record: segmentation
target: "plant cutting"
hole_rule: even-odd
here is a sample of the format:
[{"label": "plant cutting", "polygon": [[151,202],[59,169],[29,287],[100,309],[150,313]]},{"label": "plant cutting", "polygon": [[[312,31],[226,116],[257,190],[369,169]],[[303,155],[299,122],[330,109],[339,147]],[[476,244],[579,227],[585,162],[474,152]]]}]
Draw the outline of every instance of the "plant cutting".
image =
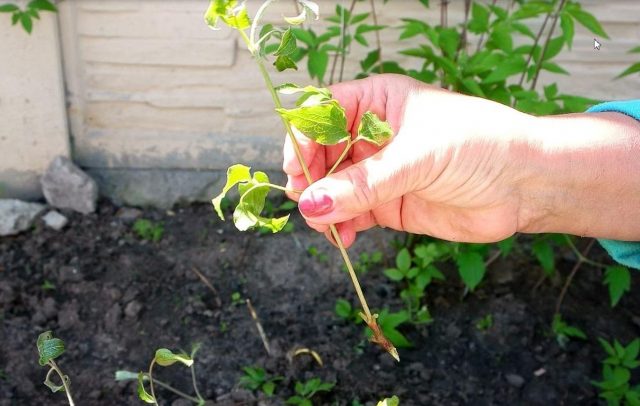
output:
[{"label": "plant cutting", "polygon": [[[291,27],[299,26],[310,16],[318,18],[319,6],[310,0],[297,0],[302,9],[299,15],[283,18],[289,26],[284,30],[268,24],[261,26],[260,22],[273,0],[264,1],[251,20],[245,5],[235,0],[211,0],[204,17],[207,24],[213,29],[217,29],[220,21],[238,32],[252,56],[271,95],[276,111],[280,116],[288,136],[292,143],[298,161],[309,184],[313,182],[308,166],[301,154],[299,144],[294,133],[294,128],[303,135],[322,145],[344,144],[344,150],[334,165],[324,176],[331,174],[339,166],[355,143],[365,141],[381,147],[394,135],[391,127],[371,112],[364,113],[354,139],[347,128],[346,110],[333,98],[329,89],[310,86],[299,86],[291,83],[275,86],[267,69],[267,58],[272,54],[275,58],[273,64],[278,72],[297,68],[292,56],[297,49],[296,39]],[[252,171],[245,165],[237,164],[228,168],[227,179],[222,191],[212,202],[219,217],[225,220],[221,207],[223,198],[232,188],[237,187],[240,198],[233,214],[233,221],[237,228],[242,231],[263,226],[274,233],[283,229],[290,216],[269,218],[262,216],[265,200],[271,188],[296,193],[302,192],[270,183],[268,176],[262,171]],[[372,331],[371,341],[379,345],[398,361],[399,357],[396,349],[383,333],[377,321],[377,315],[371,313],[350,259],[335,225],[331,225],[330,230],[343,258],[362,308],[360,315]],[[290,109],[284,108],[279,95],[298,95],[295,107]],[[275,39],[277,43],[269,43]]]}]

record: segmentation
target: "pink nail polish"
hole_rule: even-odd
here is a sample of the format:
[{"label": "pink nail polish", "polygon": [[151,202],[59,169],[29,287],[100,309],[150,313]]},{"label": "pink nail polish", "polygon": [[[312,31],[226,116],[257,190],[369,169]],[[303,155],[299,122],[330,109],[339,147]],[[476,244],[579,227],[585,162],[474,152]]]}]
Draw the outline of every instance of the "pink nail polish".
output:
[{"label": "pink nail polish", "polygon": [[333,201],[329,195],[322,190],[317,190],[310,193],[310,196],[306,197],[299,202],[298,206],[303,215],[310,217],[323,215],[329,212],[333,205]]}]

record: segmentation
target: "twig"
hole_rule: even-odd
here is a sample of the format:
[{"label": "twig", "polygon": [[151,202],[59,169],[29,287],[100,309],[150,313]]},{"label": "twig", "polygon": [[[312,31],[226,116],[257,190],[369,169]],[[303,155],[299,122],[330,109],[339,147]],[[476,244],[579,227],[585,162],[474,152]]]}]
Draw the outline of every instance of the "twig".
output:
[{"label": "twig", "polygon": [[525,69],[522,73],[519,81],[519,85],[522,86],[530,63],[533,57],[533,54],[543,34],[549,19],[552,13],[548,13],[545,18],[541,27],[537,34],[532,47],[531,51],[528,56],[527,63],[526,61]]},{"label": "twig", "polygon": [[254,321],[260,337],[266,351],[269,356],[273,356],[272,355],[271,349],[267,338],[263,328],[259,320],[256,312],[251,303],[250,299],[246,298],[246,304],[250,314]]},{"label": "twig", "polygon": [[[485,33],[483,32],[480,37],[477,46],[476,53],[479,52],[482,46],[484,41]],[[492,7],[496,5],[497,1],[498,0],[492,0],[492,4],[491,5]],[[490,7],[489,17],[490,19],[490,17],[493,12],[493,11]]]},{"label": "twig", "polygon": [[485,268],[487,268],[500,257],[502,252],[499,250],[498,250],[494,252],[494,253],[490,258],[485,261]]},{"label": "twig", "polygon": [[441,0],[440,7],[440,13],[441,11],[440,18],[440,24],[442,28],[447,28],[448,18],[447,12],[449,0]]},{"label": "twig", "polygon": [[546,51],[548,47],[552,36],[557,25],[558,19],[566,1],[567,0],[561,0],[554,16],[554,18],[539,58],[536,65],[535,72],[532,83],[529,90],[534,90],[536,86],[539,75]]},{"label": "twig", "polygon": [[[335,54],[331,69],[330,76],[329,84],[333,84],[337,65],[338,58],[343,54],[345,54],[344,49],[345,46],[344,41],[347,23],[346,18],[346,13],[344,12],[344,8],[342,8],[341,23],[340,39],[338,49]],[[351,15],[354,9],[357,0],[352,0],[349,10],[349,15]]]},{"label": "twig", "polygon": [[469,15],[471,6],[472,0],[465,0],[464,8],[464,15],[463,28],[460,42],[458,48],[456,52],[455,60],[458,61],[460,53],[463,49],[466,49],[468,30]]},{"label": "twig", "polygon": [[[381,43],[380,30],[375,29],[375,33],[376,43],[378,54],[378,60],[382,62],[382,50]],[[375,6],[375,0],[370,0],[371,8],[371,12],[374,25],[378,27],[378,21],[377,14]],[[384,73],[383,67],[382,63],[379,63],[379,72],[380,74]]]},{"label": "twig", "polygon": [[593,246],[595,241],[596,240],[592,239],[591,240],[585,249],[578,258],[578,260],[574,266],[566,280],[564,285],[556,302],[555,310],[554,314],[559,314],[562,303],[569,287],[575,275],[582,264],[587,262],[585,260],[587,255]]},{"label": "twig", "polygon": [[222,307],[222,304],[219,293],[206,277],[206,276],[201,273],[195,266],[192,266],[191,269],[199,278],[212,292],[214,296],[214,300],[216,304],[217,307]]}]

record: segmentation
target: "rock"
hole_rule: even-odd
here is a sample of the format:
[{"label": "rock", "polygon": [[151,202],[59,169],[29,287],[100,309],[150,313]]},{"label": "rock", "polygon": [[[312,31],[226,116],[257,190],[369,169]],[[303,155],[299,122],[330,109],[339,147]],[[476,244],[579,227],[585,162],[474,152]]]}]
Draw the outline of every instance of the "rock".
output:
[{"label": "rock", "polygon": [[58,272],[58,279],[60,283],[73,282],[79,282],[83,280],[83,276],[81,272],[76,267],[70,266],[61,266]]},{"label": "rock", "polygon": [[126,305],[124,312],[127,318],[136,319],[141,310],[142,310],[143,306],[141,303],[136,300],[133,300]]},{"label": "rock", "polygon": [[142,211],[138,209],[134,208],[123,207],[118,210],[115,216],[119,219],[125,222],[132,222],[139,218],[142,214]]},{"label": "rock", "polygon": [[98,188],[96,182],[89,176],[74,164],[67,157],[58,156],[51,163],[42,177],[41,182],[43,193],[48,203],[53,207],[73,210],[85,214],[94,212],[96,208],[98,195]]},{"label": "rock", "polygon": [[115,331],[117,328],[121,318],[122,310],[120,304],[116,303],[109,309],[105,315],[105,327],[107,331]]},{"label": "rock", "polygon": [[73,327],[79,322],[78,307],[77,303],[73,302],[73,303],[65,305],[58,314],[58,322],[60,329],[65,330]]},{"label": "rock", "polygon": [[13,199],[0,199],[0,236],[5,236],[14,235],[26,230],[31,226],[35,218],[45,207],[44,205],[33,203],[29,203]]},{"label": "rock", "polygon": [[505,378],[509,384],[517,388],[519,388],[523,386],[525,382],[525,380],[522,376],[515,374],[507,374],[506,373]]},{"label": "rock", "polygon": [[54,210],[47,212],[47,214],[41,218],[44,221],[45,225],[57,231],[59,231],[65,227],[68,223],[67,217]]}]

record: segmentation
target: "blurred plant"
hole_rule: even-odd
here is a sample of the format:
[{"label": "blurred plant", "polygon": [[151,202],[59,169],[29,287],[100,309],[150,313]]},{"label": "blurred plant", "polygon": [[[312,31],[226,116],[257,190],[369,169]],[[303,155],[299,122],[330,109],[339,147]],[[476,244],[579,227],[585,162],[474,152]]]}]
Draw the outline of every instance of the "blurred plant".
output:
[{"label": "blurred plant", "polygon": [[359,310],[353,307],[350,302],[344,299],[337,299],[335,305],[334,310],[337,316],[347,321],[353,322],[357,324],[361,323],[363,321],[359,314]]},{"label": "blurred plant", "polygon": [[41,18],[39,12],[44,11],[57,12],[57,8],[54,3],[48,0],[30,0],[24,9],[20,8],[17,4],[11,3],[5,3],[0,5],[0,12],[9,13],[11,14],[12,25],[16,25],[19,21],[25,32],[31,34],[33,27],[33,20]]},{"label": "blurred plant", "polygon": [[556,338],[557,343],[561,348],[565,348],[567,344],[572,338],[586,340],[587,338],[586,334],[580,329],[576,327],[568,325],[562,318],[561,314],[555,313],[552,324],[552,330]]},{"label": "blurred plant", "polygon": [[492,314],[487,314],[476,322],[475,325],[476,329],[480,331],[485,331],[489,329],[493,326],[493,318]]},{"label": "blurred plant", "polygon": [[608,356],[607,358],[602,361],[603,366],[602,373],[602,381],[592,381],[592,384],[596,386],[600,389],[600,397],[606,400],[608,405],[612,406],[616,406],[624,404],[632,406],[636,406],[640,405],[640,385],[636,385],[631,388],[630,382],[632,370],[637,368],[640,364],[638,357],[640,350],[640,339],[634,339],[630,344],[625,347],[616,340],[612,344],[601,338],[598,339]]},{"label": "blurred plant", "polygon": [[259,390],[269,397],[273,396],[276,387],[276,383],[284,378],[280,376],[269,376],[263,368],[257,367],[243,367],[244,375],[240,378],[239,385],[244,388],[252,391]]},{"label": "blurred plant", "polygon": [[322,380],[318,378],[313,378],[305,382],[296,382],[294,388],[296,395],[293,396],[287,399],[286,404],[302,406],[313,406],[312,398],[317,394],[321,392],[328,392],[332,390],[335,385],[335,383],[322,382]]},{"label": "blurred plant", "polygon": [[163,236],[164,232],[164,227],[162,223],[155,223],[150,220],[144,219],[137,219],[132,227],[133,231],[137,234],[139,238],[146,241],[157,242],[161,240]]},{"label": "blurred plant", "polygon": [[[637,62],[633,64],[619,75],[615,78],[617,79],[636,73],[640,72],[640,62]],[[637,46],[628,51],[630,53],[640,53],[640,46]]]}]

